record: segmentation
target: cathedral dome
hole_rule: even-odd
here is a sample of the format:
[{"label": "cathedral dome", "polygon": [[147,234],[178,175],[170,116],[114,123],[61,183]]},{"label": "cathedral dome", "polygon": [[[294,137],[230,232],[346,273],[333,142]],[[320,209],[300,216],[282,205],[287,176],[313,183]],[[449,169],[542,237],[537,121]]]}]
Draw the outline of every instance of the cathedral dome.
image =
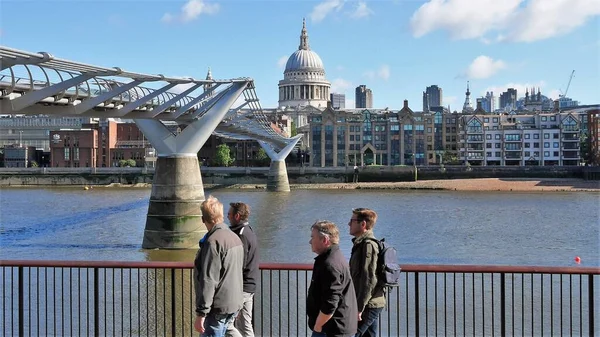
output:
[{"label": "cathedral dome", "polygon": [[321,59],[318,54],[311,50],[299,49],[292,54],[289,58],[286,64],[285,72],[290,72],[302,70],[315,71],[324,71],[323,63]]},{"label": "cathedral dome", "polygon": [[299,71],[309,71],[324,72],[324,68],[323,63],[319,55],[310,49],[305,22],[303,19],[303,26],[300,38],[300,43],[299,47],[288,59],[284,73]]}]

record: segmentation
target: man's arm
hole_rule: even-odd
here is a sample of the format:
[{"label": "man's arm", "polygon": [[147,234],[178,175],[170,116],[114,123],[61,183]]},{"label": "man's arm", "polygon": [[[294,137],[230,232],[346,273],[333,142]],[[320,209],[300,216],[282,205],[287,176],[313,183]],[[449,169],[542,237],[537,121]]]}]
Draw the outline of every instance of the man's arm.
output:
[{"label": "man's arm", "polygon": [[360,272],[359,276],[356,280],[355,284],[357,304],[359,314],[363,312],[365,307],[368,303],[377,284],[376,274],[378,258],[374,245],[367,241],[362,251],[365,254],[361,257]]},{"label": "man's arm", "polygon": [[328,266],[324,274],[324,280],[321,286],[323,287],[323,295],[322,302],[318,316],[313,330],[318,332],[321,331],[322,327],[333,315],[338,306],[343,295],[342,272],[330,266]]},{"label": "man's arm", "polygon": [[214,242],[206,242],[201,249],[198,257],[195,262],[194,274],[196,299],[196,307],[195,311],[198,316],[206,316],[209,312],[212,305],[216,288],[219,283],[221,264],[221,260]]}]

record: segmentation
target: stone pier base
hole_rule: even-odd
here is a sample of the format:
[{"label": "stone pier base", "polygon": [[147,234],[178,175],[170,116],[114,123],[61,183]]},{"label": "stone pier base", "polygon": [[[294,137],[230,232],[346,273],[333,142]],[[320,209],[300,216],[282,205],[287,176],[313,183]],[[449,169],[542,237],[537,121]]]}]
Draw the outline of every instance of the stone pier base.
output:
[{"label": "stone pier base", "polygon": [[282,192],[290,192],[290,189],[288,177],[285,161],[271,161],[270,167],[268,175],[267,186],[267,191]]},{"label": "stone pier base", "polygon": [[199,240],[206,232],[206,228],[202,222],[200,206],[205,199],[198,159],[194,157],[158,157],[152,187],[142,247],[146,249],[197,249]]}]

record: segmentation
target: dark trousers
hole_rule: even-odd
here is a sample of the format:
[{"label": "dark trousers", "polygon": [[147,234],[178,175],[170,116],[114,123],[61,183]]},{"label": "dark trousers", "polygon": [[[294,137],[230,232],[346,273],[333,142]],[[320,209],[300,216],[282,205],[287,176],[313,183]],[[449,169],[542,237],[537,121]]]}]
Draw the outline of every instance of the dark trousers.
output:
[{"label": "dark trousers", "polygon": [[365,308],[361,316],[362,321],[359,321],[357,334],[354,336],[359,337],[367,337],[365,336],[373,337],[377,336],[378,328],[378,322],[380,314],[384,308]]}]

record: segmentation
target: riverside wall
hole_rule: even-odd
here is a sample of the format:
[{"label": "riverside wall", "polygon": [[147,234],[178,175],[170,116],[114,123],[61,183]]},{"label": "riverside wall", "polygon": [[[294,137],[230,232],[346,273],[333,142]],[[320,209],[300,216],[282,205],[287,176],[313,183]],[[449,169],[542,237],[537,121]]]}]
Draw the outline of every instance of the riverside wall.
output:
[{"label": "riverside wall", "polygon": [[[0,168],[0,186],[58,186],[81,185],[103,186],[116,184],[121,185],[136,185],[145,186],[152,183],[154,173],[154,169],[136,168]],[[600,167],[564,166],[538,167],[511,167],[491,166],[481,167],[447,166],[443,168],[436,166],[417,167],[417,180],[424,180],[465,179],[480,178],[575,178],[591,180],[600,180]],[[266,184],[269,172],[269,167],[201,167],[203,183],[213,185],[258,184]],[[352,182],[353,168],[343,168],[287,167],[290,184],[308,184],[337,183]],[[390,182],[415,181],[414,166],[370,166],[359,169],[359,182]]]}]

